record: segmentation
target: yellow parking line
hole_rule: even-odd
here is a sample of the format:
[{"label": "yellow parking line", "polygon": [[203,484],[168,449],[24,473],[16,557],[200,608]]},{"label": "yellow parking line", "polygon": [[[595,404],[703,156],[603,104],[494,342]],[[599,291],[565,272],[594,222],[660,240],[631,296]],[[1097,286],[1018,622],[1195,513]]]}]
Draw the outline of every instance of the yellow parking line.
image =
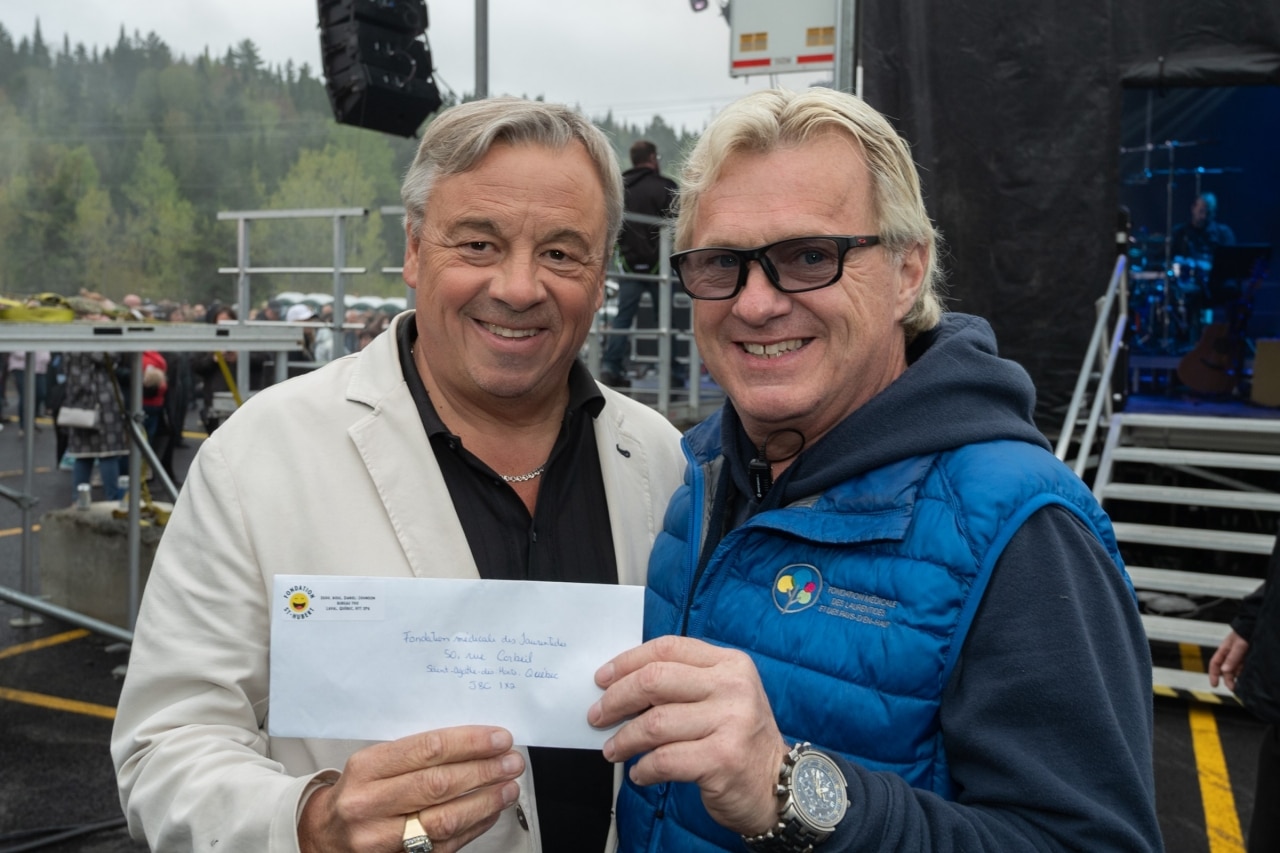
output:
[{"label": "yellow parking line", "polygon": [[40,707],[108,719],[114,719],[116,715],[116,709],[111,707],[8,688],[0,687],[0,700],[7,700]]},{"label": "yellow parking line", "polygon": [[[9,688],[0,687],[0,700],[12,701],[35,706],[108,719],[115,719],[116,710],[111,707]],[[36,651],[80,639],[91,633],[86,629],[75,629],[13,646],[0,650],[0,659],[7,658]]]},{"label": "yellow parking line", "polygon": [[[19,477],[24,473],[24,469],[16,469],[14,470],[8,470],[0,471],[0,479]],[[39,466],[33,469],[33,473],[38,474],[45,474],[55,470],[51,467],[45,466],[41,467]]]},{"label": "yellow parking line", "polygon": [[[15,528],[0,530],[0,538],[10,536],[22,534],[22,528]],[[33,524],[30,529],[34,532],[38,532],[40,529],[40,524]]]},{"label": "yellow parking line", "polygon": [[0,659],[6,658],[50,647],[79,639],[90,634],[89,630],[81,629],[73,630],[9,647],[0,651]]},{"label": "yellow parking line", "polygon": [[[1189,720],[1202,798],[1206,832],[1210,853],[1244,853],[1245,848],[1236,805],[1213,711],[1193,705],[1189,709]],[[1179,644],[1184,671],[1204,672],[1203,659],[1200,647],[1190,644]]]}]

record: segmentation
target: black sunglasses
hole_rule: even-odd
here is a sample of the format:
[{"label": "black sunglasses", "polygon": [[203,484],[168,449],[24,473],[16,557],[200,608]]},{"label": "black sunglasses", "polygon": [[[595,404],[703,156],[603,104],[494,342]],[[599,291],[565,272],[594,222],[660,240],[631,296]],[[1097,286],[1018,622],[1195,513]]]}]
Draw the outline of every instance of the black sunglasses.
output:
[{"label": "black sunglasses", "polygon": [[781,292],[796,293],[821,289],[835,283],[842,275],[845,258],[849,250],[874,246],[880,243],[880,236],[814,236],[788,239],[750,249],[715,247],[693,249],[671,254],[670,261],[673,270],[690,297],[706,300],[722,300],[734,298],[746,284],[750,261],[758,261],[769,282]]}]

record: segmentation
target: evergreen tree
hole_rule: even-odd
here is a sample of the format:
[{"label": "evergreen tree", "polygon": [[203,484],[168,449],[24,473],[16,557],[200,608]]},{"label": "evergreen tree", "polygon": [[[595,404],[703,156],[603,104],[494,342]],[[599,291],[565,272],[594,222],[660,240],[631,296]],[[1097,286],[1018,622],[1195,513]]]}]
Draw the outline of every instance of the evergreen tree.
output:
[{"label": "evergreen tree", "polygon": [[31,56],[31,62],[33,67],[41,69],[49,69],[51,66],[51,56],[48,47],[44,42],[38,18],[36,19],[35,31],[32,39]]},{"label": "evergreen tree", "polygon": [[3,25],[0,25],[0,81],[15,81],[20,67],[16,48],[12,36]]},{"label": "evergreen tree", "polygon": [[[394,188],[393,155],[388,137],[343,127],[322,151],[303,150],[267,206],[272,209],[366,208],[369,199],[383,197]],[[334,225],[332,218],[264,221],[254,226],[253,253],[272,266],[332,266]],[[382,236],[382,216],[376,207],[366,217],[345,219],[347,266],[364,266],[369,272],[359,277],[358,292],[379,295],[400,295],[404,284],[377,271],[382,267],[398,265],[401,259],[390,257]],[[332,275],[310,277],[277,277],[265,284],[274,290],[331,290]]]},{"label": "evergreen tree", "polygon": [[25,169],[11,177],[6,186],[4,212],[0,215],[7,224],[4,244],[5,262],[0,268],[4,270],[6,289],[19,293],[58,292],[75,292],[82,280],[87,248],[79,240],[82,229],[80,203],[99,189],[97,172],[87,148],[70,149],[60,144],[30,145]]},{"label": "evergreen tree", "polygon": [[197,240],[194,207],[180,194],[177,181],[164,162],[164,149],[154,134],[148,131],[137,154],[134,174],[122,190],[126,203],[121,223],[122,241],[119,266],[108,273],[112,292],[125,290],[156,299],[167,297],[187,298],[184,287],[187,269],[186,258]]}]

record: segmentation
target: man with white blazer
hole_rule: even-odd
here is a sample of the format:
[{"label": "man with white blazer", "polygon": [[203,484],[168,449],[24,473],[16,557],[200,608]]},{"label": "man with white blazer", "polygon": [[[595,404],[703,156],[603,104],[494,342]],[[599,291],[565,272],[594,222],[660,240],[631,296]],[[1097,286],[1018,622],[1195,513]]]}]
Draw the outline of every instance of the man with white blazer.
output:
[{"label": "man with white blazer", "polygon": [[267,734],[270,595],[275,574],[529,579],[644,584],[649,550],[684,467],[677,431],[659,414],[594,382],[577,357],[602,298],[606,265],[623,216],[620,174],[608,141],[579,114],[560,106],[502,97],[453,107],[431,121],[404,183],[407,283],[417,290],[415,304],[364,350],[256,395],[200,448],[165,532],[143,598],[111,746],[130,830],[157,850],[311,851],[477,851],[604,850],[612,835],[613,769],[598,751],[527,750],[496,726],[471,726],[429,731],[389,743],[273,738]]}]

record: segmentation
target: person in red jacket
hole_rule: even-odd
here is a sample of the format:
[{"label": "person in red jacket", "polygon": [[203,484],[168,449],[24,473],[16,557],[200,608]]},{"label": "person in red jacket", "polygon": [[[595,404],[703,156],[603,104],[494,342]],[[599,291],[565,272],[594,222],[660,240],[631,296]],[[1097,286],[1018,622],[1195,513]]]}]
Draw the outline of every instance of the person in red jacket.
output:
[{"label": "person in red jacket", "polygon": [[153,446],[159,430],[165,419],[165,397],[167,389],[167,365],[165,357],[157,351],[145,351],[142,355],[143,381],[143,408],[145,416],[145,427],[148,440]]}]

